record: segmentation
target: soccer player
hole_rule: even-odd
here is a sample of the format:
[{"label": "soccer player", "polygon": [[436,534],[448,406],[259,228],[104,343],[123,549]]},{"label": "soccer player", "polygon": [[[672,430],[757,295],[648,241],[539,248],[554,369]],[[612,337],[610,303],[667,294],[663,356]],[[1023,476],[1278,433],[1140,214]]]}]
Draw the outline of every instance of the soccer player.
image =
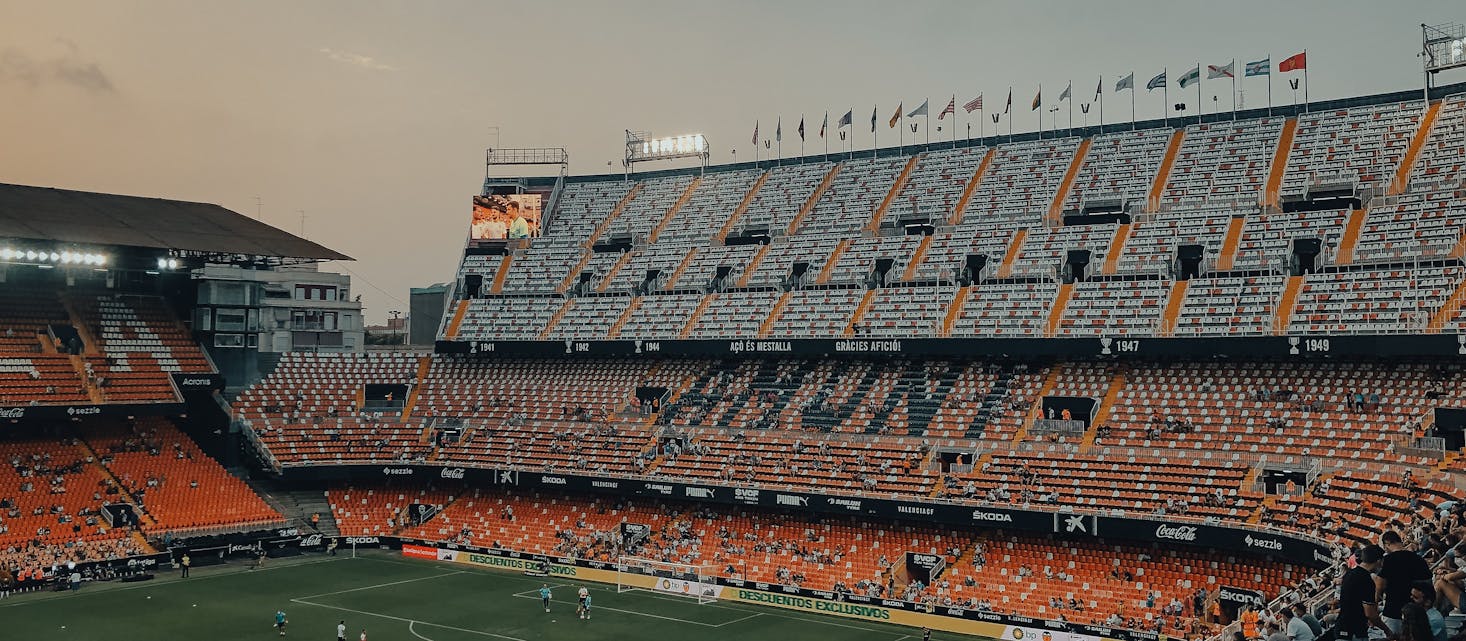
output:
[{"label": "soccer player", "polygon": [[922,632],[924,633],[922,637],[923,641],[931,641],[931,635],[932,633],[930,628],[924,627]]},{"label": "soccer player", "polygon": [[583,586],[578,589],[578,600],[577,611],[581,619],[587,619],[589,615],[589,610],[590,596],[587,588]]},{"label": "soccer player", "polygon": [[286,615],[282,610],[278,610],[275,614],[275,626],[278,630],[280,636],[285,636],[285,630],[287,622]]},{"label": "soccer player", "polygon": [[542,588],[538,591],[542,600],[544,609],[546,613],[550,613],[550,603],[552,596],[551,591],[547,584],[542,584]]},{"label": "soccer player", "polygon": [[337,641],[346,641],[346,627],[344,621],[345,620],[341,620],[336,628],[337,632]]}]

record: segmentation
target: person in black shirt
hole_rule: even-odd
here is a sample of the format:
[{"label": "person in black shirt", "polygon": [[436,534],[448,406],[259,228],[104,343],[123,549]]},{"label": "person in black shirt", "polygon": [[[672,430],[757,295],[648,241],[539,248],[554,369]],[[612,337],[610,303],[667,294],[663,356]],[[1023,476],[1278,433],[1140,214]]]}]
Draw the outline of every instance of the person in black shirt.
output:
[{"label": "person in black shirt", "polygon": [[1376,575],[1377,595],[1383,597],[1381,616],[1394,635],[1398,635],[1401,630],[1401,611],[1403,606],[1411,602],[1410,591],[1413,584],[1418,581],[1428,581],[1432,578],[1429,565],[1415,552],[1406,548],[1399,533],[1390,529],[1381,535],[1381,547],[1386,551]]},{"label": "person in black shirt", "polygon": [[1366,641],[1371,627],[1384,631],[1387,636],[1393,636],[1381,618],[1376,603],[1376,586],[1372,573],[1379,570],[1384,553],[1383,549],[1375,545],[1366,545],[1356,555],[1357,565],[1344,573],[1341,580],[1339,592],[1338,637],[1341,641]]}]

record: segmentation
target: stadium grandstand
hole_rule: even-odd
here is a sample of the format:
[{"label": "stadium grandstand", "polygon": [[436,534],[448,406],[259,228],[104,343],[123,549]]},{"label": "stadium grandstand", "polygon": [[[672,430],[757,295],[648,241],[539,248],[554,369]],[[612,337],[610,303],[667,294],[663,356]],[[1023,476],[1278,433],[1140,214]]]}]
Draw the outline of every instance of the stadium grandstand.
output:
[{"label": "stadium grandstand", "polygon": [[[1264,637],[1257,621],[1296,605],[1329,621],[1340,575],[1396,540],[1444,572],[1418,577],[1443,595],[1460,593],[1466,489],[1466,83],[1154,122],[1129,122],[724,165],[709,164],[701,137],[671,140],[669,156],[701,158],[697,167],[640,172],[632,150],[621,175],[568,175],[563,149],[495,149],[431,350],[309,349],[265,357],[264,287],[214,279],[226,269],[277,272],[349,257],[215,206],[0,184],[0,459],[0,564],[22,590],[66,580],[68,561],[100,579],[118,571],[179,572],[179,566],[334,553],[339,546],[635,589],[993,638],[1140,641]],[[494,175],[516,164],[559,167],[551,178]],[[1454,635],[1466,613],[1443,598],[1436,611]]]}]

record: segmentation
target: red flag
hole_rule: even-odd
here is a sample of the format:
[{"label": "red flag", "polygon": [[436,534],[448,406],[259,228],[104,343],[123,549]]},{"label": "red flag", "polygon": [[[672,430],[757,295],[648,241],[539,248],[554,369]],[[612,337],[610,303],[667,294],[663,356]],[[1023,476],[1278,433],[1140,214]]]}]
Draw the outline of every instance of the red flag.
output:
[{"label": "red flag", "polygon": [[1306,51],[1292,56],[1282,61],[1279,65],[1279,71],[1284,73],[1293,71],[1306,69]]}]

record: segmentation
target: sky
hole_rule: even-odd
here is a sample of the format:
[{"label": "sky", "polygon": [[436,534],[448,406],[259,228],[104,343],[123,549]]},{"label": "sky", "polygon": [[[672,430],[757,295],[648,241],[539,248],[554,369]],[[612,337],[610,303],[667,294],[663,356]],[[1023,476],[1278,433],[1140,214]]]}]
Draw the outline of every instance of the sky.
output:
[{"label": "sky", "polygon": [[[716,163],[751,159],[754,123],[768,139],[780,117],[784,122],[784,156],[798,154],[797,121],[807,118],[808,152],[823,150],[816,132],[826,109],[833,121],[854,106],[855,149],[870,148],[869,113],[878,106],[883,147],[896,141],[884,121],[900,102],[908,111],[930,96],[933,118],[954,94],[959,105],[982,93],[989,110],[1013,92],[1016,133],[1038,128],[1028,104],[1042,83],[1046,105],[1072,80],[1076,101],[1089,102],[1100,75],[1106,80],[1106,121],[1129,119],[1129,95],[1110,93],[1120,75],[1136,72],[1138,119],[1158,117],[1166,101],[1143,84],[1166,67],[1174,79],[1192,66],[1284,58],[1307,48],[1312,100],[1420,88],[1420,23],[1466,22],[1466,5],[1457,0],[1160,1],[969,1],[642,0],[432,1],[0,0],[0,182],[218,203],[289,231],[303,235],[357,259],[323,266],[351,274],[370,323],[407,309],[408,288],[452,280],[469,224],[471,196],[482,186],[486,147],[564,147],[574,174],[605,173],[607,160],[620,160],[626,128],[662,135],[704,132]],[[1267,84],[1257,79],[1238,79],[1246,107],[1265,106]],[[1230,82],[1205,83],[1204,101],[1227,106]],[[1283,75],[1273,75],[1273,100],[1284,105],[1293,98]],[[1466,81],[1459,70],[1441,82]]]}]

